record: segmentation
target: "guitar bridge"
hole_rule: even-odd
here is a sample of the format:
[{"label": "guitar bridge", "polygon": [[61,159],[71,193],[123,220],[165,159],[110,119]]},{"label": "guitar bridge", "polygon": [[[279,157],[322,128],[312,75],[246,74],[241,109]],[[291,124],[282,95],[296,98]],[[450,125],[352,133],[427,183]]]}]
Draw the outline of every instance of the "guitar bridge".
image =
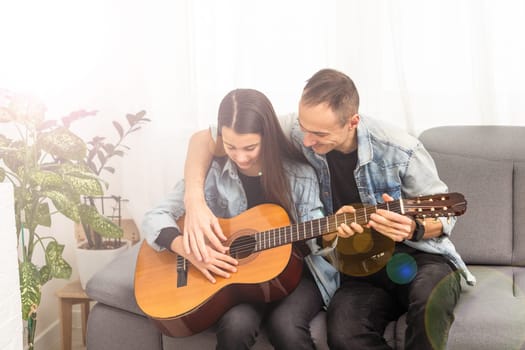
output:
[{"label": "guitar bridge", "polygon": [[181,256],[179,254],[177,257],[177,287],[183,287],[187,285],[187,260]]}]

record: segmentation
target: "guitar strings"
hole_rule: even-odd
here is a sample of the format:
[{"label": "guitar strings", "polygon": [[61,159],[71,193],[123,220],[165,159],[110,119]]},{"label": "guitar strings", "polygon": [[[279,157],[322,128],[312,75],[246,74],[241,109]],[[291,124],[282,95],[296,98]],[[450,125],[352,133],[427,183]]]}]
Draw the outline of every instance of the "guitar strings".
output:
[{"label": "guitar strings", "polygon": [[[272,229],[252,234],[255,239],[255,243],[242,243],[235,246],[236,252],[241,254],[245,254],[270,249],[275,247],[313,238],[326,234],[335,232],[340,223],[356,222],[362,225],[368,222],[370,214],[377,212],[377,209],[384,209],[401,213],[401,206],[402,200],[384,203],[373,206],[367,206],[356,209],[356,213],[346,213],[336,214],[302,223]],[[432,210],[435,208],[434,204],[430,206],[426,206],[418,201],[418,208],[426,208]],[[445,216],[436,212],[434,217]],[[420,200],[427,200],[432,198],[421,197]],[[294,240],[294,235],[298,237],[302,234],[303,238],[298,238]],[[310,226],[309,233],[306,232],[307,226]],[[279,232],[284,230],[284,235]],[[333,231],[329,227],[334,226]],[[270,235],[266,239],[264,235]],[[179,267],[179,260],[176,265]],[[454,214],[448,213],[449,216]],[[446,210],[446,206],[442,207]],[[442,200],[446,199],[443,196]],[[370,211],[368,214],[367,209]]]},{"label": "guitar strings", "polygon": [[[336,214],[306,222],[255,233],[255,244],[249,243],[245,243],[235,246],[235,252],[241,254],[246,254],[252,252],[267,250],[275,247],[313,238],[336,231],[337,227],[342,223],[356,222],[360,224],[365,224],[368,220],[370,214],[375,213],[379,209],[387,209],[393,211],[400,211],[401,205],[396,202],[386,206],[386,203],[375,206],[371,206],[357,209],[355,214],[351,213],[346,213]],[[302,234],[303,238],[299,238],[294,241],[293,236],[301,236]],[[310,226],[309,233],[306,233],[307,226]],[[264,239],[263,235],[269,235],[270,237]],[[284,234],[276,232],[283,230]],[[369,210],[374,208],[374,212]],[[330,225],[334,227],[332,231]],[[325,223],[321,223],[324,219]],[[302,230],[300,226],[303,226]]]}]

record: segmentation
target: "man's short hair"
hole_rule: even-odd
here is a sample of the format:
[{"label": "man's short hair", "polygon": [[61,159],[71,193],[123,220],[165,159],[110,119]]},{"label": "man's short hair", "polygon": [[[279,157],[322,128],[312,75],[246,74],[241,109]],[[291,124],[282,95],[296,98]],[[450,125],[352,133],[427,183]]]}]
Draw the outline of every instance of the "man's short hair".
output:
[{"label": "man's short hair", "polygon": [[348,76],[343,73],[333,69],[322,69],[316,73],[308,80],[303,92],[301,99],[301,103],[307,106],[316,106],[325,103],[340,117],[341,124],[345,124],[350,117],[358,113],[359,105],[359,94],[353,81]]}]

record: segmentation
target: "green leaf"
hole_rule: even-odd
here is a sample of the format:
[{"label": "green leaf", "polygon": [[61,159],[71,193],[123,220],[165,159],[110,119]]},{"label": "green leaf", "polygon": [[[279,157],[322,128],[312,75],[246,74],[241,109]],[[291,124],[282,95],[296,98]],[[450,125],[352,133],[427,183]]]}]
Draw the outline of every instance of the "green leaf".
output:
[{"label": "green leaf", "polygon": [[80,222],[79,202],[74,201],[69,198],[64,192],[54,191],[46,191],[42,193],[53,201],[53,203],[57,210],[67,217],[76,222]]},{"label": "green leaf", "polygon": [[41,284],[42,286],[50,280],[52,279],[51,268],[47,265],[43,265],[40,270],[40,274]]},{"label": "green leaf", "polygon": [[9,146],[10,150],[7,150],[3,156],[3,160],[6,166],[14,172],[18,173],[20,167],[24,166],[24,157],[26,149],[30,146],[26,146],[22,141],[14,141]]},{"label": "green leaf", "polygon": [[102,146],[104,150],[105,150],[108,155],[113,153],[115,148],[114,144],[108,143]]},{"label": "green leaf", "polygon": [[86,143],[79,137],[69,130],[63,127],[59,127],[49,132],[42,133],[39,138],[39,144],[42,148],[42,149],[50,154],[63,159],[74,160],[81,160],[85,158],[87,151]]},{"label": "green leaf", "polygon": [[113,121],[113,124],[118,133],[121,139],[123,136],[124,132],[122,127],[121,124],[116,121]]},{"label": "green leaf", "polygon": [[91,171],[88,166],[82,163],[74,164],[76,163],[61,163],[58,171],[62,174],[74,175],[77,176],[88,177],[97,178],[97,176],[91,172]]},{"label": "green leaf", "polygon": [[126,117],[128,121],[129,126],[132,127],[136,124],[141,122],[146,121],[144,117],[146,113],[143,109],[142,111],[141,111],[134,115],[132,114],[127,114]]},{"label": "green leaf", "polygon": [[41,226],[50,227],[51,225],[51,216],[48,203],[39,203],[38,207],[35,220],[38,225],[43,225]]},{"label": "green leaf", "polygon": [[37,309],[40,303],[41,295],[41,280],[39,272],[36,266],[31,261],[26,261],[24,262],[19,262],[19,269],[20,287],[22,307],[22,319],[27,320],[30,314]]},{"label": "green leaf", "polygon": [[81,204],[80,209],[80,214],[82,218],[82,222],[88,224],[92,229],[103,237],[108,238],[121,238],[123,235],[123,231],[121,227],[120,227],[108,218],[102,215],[97,211],[95,207],[83,204]]},{"label": "green leaf", "polygon": [[54,188],[61,187],[62,183],[63,183],[62,178],[59,174],[51,171],[41,170],[34,170],[29,172],[28,176],[34,183],[44,188]]},{"label": "green leaf", "polygon": [[96,178],[89,176],[85,176],[81,174],[77,173],[73,173],[64,176],[64,180],[77,194],[89,196],[99,196],[103,195],[103,189],[98,178]]},{"label": "green leaf", "polygon": [[55,240],[47,244],[45,257],[47,266],[49,266],[52,278],[56,278],[67,279],[71,276],[72,270],[71,266],[63,259],[62,254],[64,249],[64,245],[58,244]]},{"label": "green leaf", "polygon": [[104,153],[100,148],[97,152],[97,157],[98,157],[100,162],[103,163],[105,163],[106,159],[106,157]]}]

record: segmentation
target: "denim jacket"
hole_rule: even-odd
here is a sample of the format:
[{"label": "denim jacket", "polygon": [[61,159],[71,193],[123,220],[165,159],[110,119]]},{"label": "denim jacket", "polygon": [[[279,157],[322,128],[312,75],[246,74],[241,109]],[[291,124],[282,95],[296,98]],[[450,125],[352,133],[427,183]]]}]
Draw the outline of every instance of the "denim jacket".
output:
[{"label": "denim jacket", "polygon": [[[218,218],[231,218],[247,210],[247,200],[237,169],[232,161],[227,158],[226,162],[213,161],[206,177],[204,190],[206,202],[210,209]],[[292,213],[294,221],[299,223],[324,217],[322,205],[320,200],[318,182],[314,170],[307,164],[285,162],[285,170],[288,176],[294,204],[296,211]],[[152,247],[158,250],[164,249],[155,243],[161,229],[167,227],[175,227],[179,228],[176,222],[185,213],[184,200],[184,180],[180,180],[176,185],[174,189],[161,204],[146,213],[142,223],[142,230],[145,234],[145,238]],[[339,285],[339,275],[336,269],[320,255],[326,254],[327,250],[318,248],[315,238],[306,242],[313,253],[305,257],[305,261],[311,272],[321,292],[325,305],[329,303],[331,297]]]},{"label": "denim jacket", "polygon": [[[386,125],[368,117],[361,115],[357,130],[358,154],[358,162],[354,174],[360,197],[363,204],[373,205],[383,202],[382,194],[387,193],[395,199],[416,197],[422,195],[448,192],[448,188],[444,182],[440,180],[434,161],[419,140],[403,131]],[[320,184],[321,198],[328,215],[340,208],[333,208],[331,190],[329,169],[325,156],[316,154],[312,149],[303,145],[303,134],[299,126],[296,116],[292,114],[281,118],[281,123],[286,134],[291,135],[292,142],[302,149],[303,153],[316,170]],[[450,259],[456,266],[468,284],[474,285],[476,281],[475,277],[471,274],[449,238],[457,218],[439,218],[443,225],[443,235],[438,237],[414,242],[406,240],[404,244],[426,252],[441,254]]]}]

